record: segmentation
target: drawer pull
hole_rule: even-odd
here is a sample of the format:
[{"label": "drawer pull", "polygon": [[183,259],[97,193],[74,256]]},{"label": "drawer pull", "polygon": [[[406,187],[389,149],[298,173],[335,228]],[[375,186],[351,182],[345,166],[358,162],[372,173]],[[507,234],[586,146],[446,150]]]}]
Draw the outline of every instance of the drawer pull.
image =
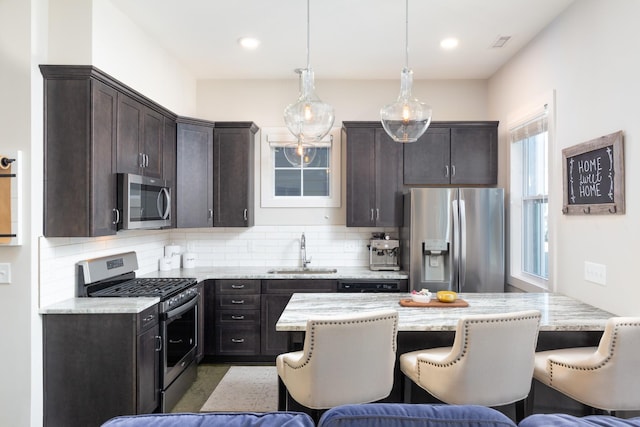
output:
[{"label": "drawer pull", "polygon": [[245,340],[243,338],[237,339],[238,338],[233,338],[230,340],[234,343],[244,343]]},{"label": "drawer pull", "polygon": [[243,300],[231,300],[231,303],[234,304],[243,304],[246,302]]},{"label": "drawer pull", "polygon": [[245,287],[245,285],[243,284],[232,284],[231,287],[233,289],[244,289]]},{"label": "drawer pull", "polygon": [[245,318],[245,316],[243,315],[232,315],[231,318],[233,320],[244,320]]},{"label": "drawer pull", "polygon": [[155,315],[151,314],[143,318],[143,322],[147,322],[152,321],[155,317]]}]

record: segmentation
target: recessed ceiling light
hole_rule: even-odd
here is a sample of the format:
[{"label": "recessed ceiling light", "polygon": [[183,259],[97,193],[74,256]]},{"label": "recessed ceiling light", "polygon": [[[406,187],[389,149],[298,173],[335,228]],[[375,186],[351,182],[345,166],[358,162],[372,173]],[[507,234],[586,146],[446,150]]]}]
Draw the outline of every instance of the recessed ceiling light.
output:
[{"label": "recessed ceiling light", "polygon": [[238,42],[244,49],[251,50],[255,49],[260,45],[260,41],[256,38],[252,37],[241,37],[238,41]]},{"label": "recessed ceiling light", "polygon": [[454,38],[444,38],[440,43],[441,48],[448,50],[449,50],[453,49],[457,47],[459,43],[458,39]]}]

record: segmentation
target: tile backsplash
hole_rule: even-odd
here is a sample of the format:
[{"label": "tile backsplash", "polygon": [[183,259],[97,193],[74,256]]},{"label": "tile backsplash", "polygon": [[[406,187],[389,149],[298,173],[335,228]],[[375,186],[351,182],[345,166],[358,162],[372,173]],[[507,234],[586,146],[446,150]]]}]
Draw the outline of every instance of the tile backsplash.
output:
[{"label": "tile backsplash", "polygon": [[311,258],[311,266],[326,267],[368,266],[368,252],[367,245],[373,231],[384,231],[397,236],[397,229],[363,228],[348,228],[344,226],[255,226],[250,228],[223,228],[121,231],[115,236],[95,238],[40,238],[39,244],[40,264],[40,306],[45,306],[75,296],[75,265],[78,261],[128,251],[137,251],[139,268],[136,273],[140,275],[158,270],[159,260],[164,254],[164,245],[180,245],[182,252],[190,251],[196,254],[196,267],[260,266],[271,267],[300,266],[300,235],[305,232],[307,257]]}]

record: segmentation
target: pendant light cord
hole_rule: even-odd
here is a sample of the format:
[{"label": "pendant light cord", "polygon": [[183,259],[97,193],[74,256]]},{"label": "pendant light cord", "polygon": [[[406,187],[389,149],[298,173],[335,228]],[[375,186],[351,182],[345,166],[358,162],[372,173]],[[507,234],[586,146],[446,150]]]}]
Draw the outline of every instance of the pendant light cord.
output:
[{"label": "pendant light cord", "polygon": [[406,4],[405,11],[406,9],[405,24],[405,68],[408,69],[409,67],[409,36],[408,23],[409,19],[408,4],[408,0],[406,0]]},{"label": "pendant light cord", "polygon": [[307,0],[307,70],[311,69],[310,68],[310,0]]}]

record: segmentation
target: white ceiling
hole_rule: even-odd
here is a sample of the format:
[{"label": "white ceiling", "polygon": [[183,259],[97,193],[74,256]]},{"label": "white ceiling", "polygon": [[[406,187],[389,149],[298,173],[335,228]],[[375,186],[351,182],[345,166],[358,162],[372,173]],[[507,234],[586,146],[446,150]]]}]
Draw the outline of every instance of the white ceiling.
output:
[{"label": "white ceiling", "polygon": [[[305,67],[307,62],[307,1],[300,0],[111,0],[113,4],[176,58],[199,79],[218,78],[265,79],[298,78],[293,69]],[[410,0],[409,5],[409,67],[413,69],[415,79],[487,79],[575,0]],[[317,79],[398,79],[405,62],[405,0],[310,0],[310,61]],[[243,36],[254,36],[262,41],[256,51],[243,51],[236,41]],[[457,37],[461,42],[455,51],[443,51],[438,45],[444,37]],[[491,47],[500,36],[511,36],[511,40],[502,48]]]}]

